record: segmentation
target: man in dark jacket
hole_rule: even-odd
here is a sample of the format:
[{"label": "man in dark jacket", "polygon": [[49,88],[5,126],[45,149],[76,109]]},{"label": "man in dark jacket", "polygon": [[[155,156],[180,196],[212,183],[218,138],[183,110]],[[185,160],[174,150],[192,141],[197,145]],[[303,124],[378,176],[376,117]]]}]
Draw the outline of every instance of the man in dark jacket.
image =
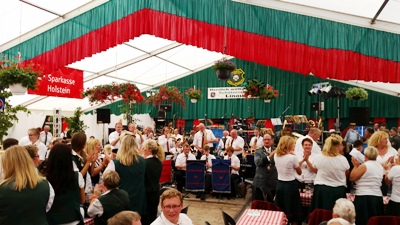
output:
[{"label": "man in dark jacket", "polygon": [[275,148],[273,148],[273,137],[269,134],[265,134],[263,138],[263,142],[264,146],[256,150],[254,160],[256,167],[256,171],[253,183],[254,188],[253,193],[253,200],[265,200],[272,202],[275,195],[276,188],[278,176],[273,157],[275,153]]}]

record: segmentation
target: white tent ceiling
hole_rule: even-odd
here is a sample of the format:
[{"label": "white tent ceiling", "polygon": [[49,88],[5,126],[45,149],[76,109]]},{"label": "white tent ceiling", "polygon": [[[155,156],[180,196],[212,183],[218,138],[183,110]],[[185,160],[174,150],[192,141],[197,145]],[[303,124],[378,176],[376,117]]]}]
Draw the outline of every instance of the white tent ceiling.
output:
[{"label": "white tent ceiling", "polygon": [[[141,91],[149,90],[155,87],[191,74],[209,67],[217,60],[221,58],[222,54],[147,35],[143,35],[135,39],[67,66],[84,71],[84,88],[106,83],[131,81],[137,85]],[[105,2],[107,0],[0,0],[1,5],[0,12],[0,25],[3,31],[0,35],[0,52],[18,44],[50,28]],[[288,0],[284,1],[266,0],[235,0],[238,2],[250,4],[318,17],[400,34],[400,0],[393,0],[388,3],[373,26],[369,23],[384,1],[368,0],[339,0],[331,1],[309,0]],[[79,106],[86,110],[94,109],[86,99],[72,99],[31,95],[27,94],[23,96],[13,96],[10,100],[13,105],[22,104],[33,110],[51,110],[55,108],[60,108],[64,111],[72,111]],[[355,81],[347,81],[346,83],[359,86],[397,96],[400,95],[400,84],[390,84]]]}]

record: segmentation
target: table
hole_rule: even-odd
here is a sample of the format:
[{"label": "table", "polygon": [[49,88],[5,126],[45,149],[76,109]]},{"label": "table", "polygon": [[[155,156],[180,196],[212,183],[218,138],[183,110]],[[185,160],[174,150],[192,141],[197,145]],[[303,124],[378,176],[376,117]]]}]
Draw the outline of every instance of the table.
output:
[{"label": "table", "polygon": [[94,225],[95,223],[94,224],[94,219],[92,218],[85,218],[84,220],[84,224],[87,225]]},{"label": "table", "polygon": [[236,225],[256,225],[260,224],[279,225],[286,225],[288,221],[284,213],[279,211],[262,210],[256,209],[246,209],[240,218]]},{"label": "table", "polygon": [[[305,191],[307,192],[301,192],[300,194],[301,202],[302,206],[307,207],[309,207],[311,203],[312,195],[313,197],[313,192],[309,191]],[[355,195],[351,195],[350,193],[346,193],[346,195],[347,199],[353,202],[355,198]],[[389,197],[385,196],[383,196],[383,201],[384,205],[387,205],[389,201]]]}]

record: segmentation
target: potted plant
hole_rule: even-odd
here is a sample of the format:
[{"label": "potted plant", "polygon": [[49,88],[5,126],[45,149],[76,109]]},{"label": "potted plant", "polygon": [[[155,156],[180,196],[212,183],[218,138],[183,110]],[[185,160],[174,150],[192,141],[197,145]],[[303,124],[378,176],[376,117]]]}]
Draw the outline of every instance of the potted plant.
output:
[{"label": "potted plant", "polygon": [[68,124],[68,130],[70,130],[71,134],[71,135],[77,132],[83,132],[88,128],[80,118],[83,114],[83,112],[81,109],[81,107],[78,107],[74,112],[74,116],[65,119]]},{"label": "potted plant", "polygon": [[256,79],[249,79],[247,82],[247,84],[244,89],[244,97],[247,99],[259,97],[263,94],[265,93],[265,85],[263,82],[259,81]]},{"label": "potted plant", "polygon": [[160,86],[159,89],[154,92],[147,98],[146,103],[151,104],[154,106],[160,105],[164,101],[170,102],[174,102],[180,105],[184,108],[185,108],[185,101],[182,94],[177,87],[173,86]]},{"label": "potted plant", "polygon": [[193,103],[195,103],[202,98],[202,94],[200,90],[201,89],[197,89],[197,90],[194,88],[189,88],[189,89],[185,91],[186,96],[190,99],[191,99],[192,104]]},{"label": "potted plant", "polygon": [[15,62],[8,60],[2,60],[0,63],[0,85],[4,88],[9,88],[12,94],[25,94],[27,89],[28,88],[32,90],[36,89],[37,84],[38,80],[42,74],[40,66],[37,65],[31,62]]},{"label": "potted plant", "polygon": [[119,83],[112,82],[111,84],[99,85],[86,89],[82,94],[83,97],[88,97],[93,106],[93,104],[100,104],[110,102],[112,102],[117,99],[122,99],[122,101],[128,104],[132,103],[141,102],[144,100],[144,96],[142,95],[140,91],[135,84],[127,83],[123,83],[117,84]]},{"label": "potted plant", "polygon": [[232,71],[236,69],[236,64],[232,62],[225,58],[221,58],[223,59],[216,61],[214,65],[212,67],[216,72],[218,79],[224,81],[229,80],[230,76]]},{"label": "potted plant", "polygon": [[349,88],[346,92],[346,98],[356,100],[364,100],[368,99],[368,93],[365,89],[358,87],[351,87],[353,88]]},{"label": "potted plant", "polygon": [[4,108],[3,112],[0,113],[0,142],[2,145],[4,137],[8,135],[8,130],[12,127],[17,124],[19,119],[17,115],[19,111],[28,113],[29,115],[30,111],[27,108],[21,105],[16,105],[18,106],[13,107],[9,101],[8,98],[12,96],[12,93],[8,91],[3,89],[4,90],[0,90],[0,98],[4,98],[5,100],[6,101],[2,102]]},{"label": "potted plant", "polygon": [[272,86],[267,84],[263,89],[263,90],[259,97],[260,100],[264,100],[264,102],[268,103],[272,101],[270,100],[277,98],[279,95],[279,91]]}]

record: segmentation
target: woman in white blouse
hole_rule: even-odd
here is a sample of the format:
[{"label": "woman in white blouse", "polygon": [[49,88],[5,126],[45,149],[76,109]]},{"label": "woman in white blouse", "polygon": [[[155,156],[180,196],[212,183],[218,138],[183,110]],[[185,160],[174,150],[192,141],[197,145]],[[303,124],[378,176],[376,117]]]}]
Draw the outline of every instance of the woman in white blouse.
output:
[{"label": "woman in white blouse", "polygon": [[350,166],[346,158],[338,152],[342,147],[342,140],[341,136],[335,134],[326,139],[322,152],[314,159],[313,164],[314,168],[317,169],[317,174],[314,181],[314,191],[310,207],[310,213],[316,208],[331,210],[334,205],[336,200],[340,198],[346,198],[346,178],[349,173]]},{"label": "woman in white blouse", "polygon": [[278,179],[275,202],[276,205],[279,206],[286,215],[290,223],[293,225],[301,224],[301,210],[300,195],[298,189],[298,184],[295,178],[295,173],[300,175],[302,171],[299,165],[297,158],[294,154],[295,141],[293,137],[287,136],[283,136],[280,140],[278,144],[274,158],[278,174]]},{"label": "woman in white blouse", "polygon": [[[378,155],[376,161],[380,164],[389,164],[390,166],[394,165],[394,157],[398,155],[397,151],[393,148],[389,146],[389,143],[388,138],[389,138],[388,133],[387,133],[383,131],[378,131],[373,134],[369,140],[368,145],[377,148],[378,152]],[[388,186],[384,181],[382,176],[382,184],[381,188],[382,194],[386,196],[387,194]],[[382,170],[384,173],[383,169]]]},{"label": "woman in white blouse", "polygon": [[386,215],[396,216],[400,216],[400,158],[398,157],[397,157],[395,163],[396,161],[396,165],[391,168],[389,164],[383,164],[384,167],[386,172],[385,173],[385,181],[387,185],[391,185],[392,183],[392,190],[389,203],[388,203],[386,211]]},{"label": "woman in white blouse", "polygon": [[356,190],[354,203],[356,210],[356,217],[357,225],[366,225],[369,218],[373,216],[379,216],[383,215],[383,208],[382,193],[380,189],[382,182],[382,177],[384,174],[382,167],[376,160],[378,154],[378,150],[374,147],[370,146],[365,149],[364,153],[365,159],[365,163],[360,164],[356,158],[352,157],[352,163],[354,167],[350,175],[350,181],[356,182]]}]

